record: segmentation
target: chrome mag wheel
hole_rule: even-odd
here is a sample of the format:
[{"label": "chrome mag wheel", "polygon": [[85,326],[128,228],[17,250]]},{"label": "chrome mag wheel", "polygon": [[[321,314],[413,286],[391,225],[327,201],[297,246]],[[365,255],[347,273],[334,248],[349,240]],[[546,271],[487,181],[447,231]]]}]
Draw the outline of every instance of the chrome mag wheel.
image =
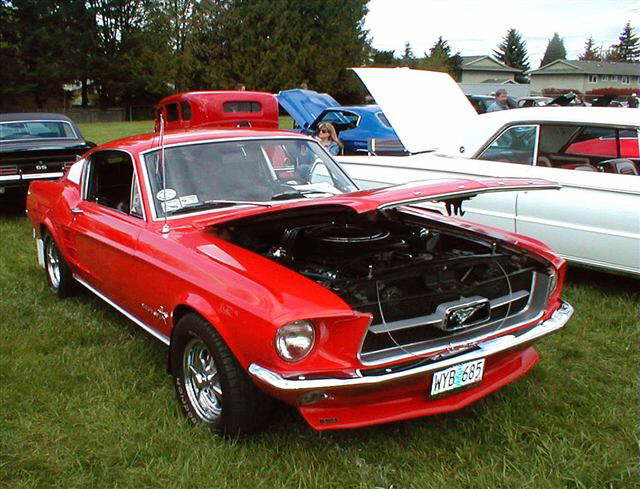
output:
[{"label": "chrome mag wheel", "polygon": [[219,373],[209,348],[200,338],[192,338],[185,347],[183,355],[183,368],[185,389],[190,402],[201,419],[209,424],[218,420],[222,412],[222,391]]},{"label": "chrome mag wheel", "polygon": [[61,279],[61,262],[59,250],[51,238],[50,237],[47,241],[46,254],[46,268],[51,284],[54,289],[58,289],[60,287]]}]

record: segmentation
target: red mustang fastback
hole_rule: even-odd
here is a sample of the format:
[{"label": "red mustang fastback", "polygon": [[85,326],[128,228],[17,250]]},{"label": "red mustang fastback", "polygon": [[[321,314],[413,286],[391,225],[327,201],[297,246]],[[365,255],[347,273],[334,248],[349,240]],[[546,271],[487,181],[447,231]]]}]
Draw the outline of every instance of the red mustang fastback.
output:
[{"label": "red mustang fastback", "polygon": [[37,238],[38,257],[52,289],[63,298],[82,284],[169,347],[168,369],[175,380],[176,393],[189,418],[225,433],[247,432],[265,425],[274,397],[297,407],[308,423],[317,430],[356,427],[440,413],[462,408],[524,375],[539,359],[531,343],[563,327],[573,311],[560,297],[566,263],[539,241],[443,215],[444,209],[460,210],[464,200],[488,191],[549,189],[557,186],[541,180],[435,180],[361,192],[317,142],[305,136],[270,130],[186,130],[166,133],[162,151],[156,133],[111,142],[92,149],[59,180],[32,182],[27,209]]}]

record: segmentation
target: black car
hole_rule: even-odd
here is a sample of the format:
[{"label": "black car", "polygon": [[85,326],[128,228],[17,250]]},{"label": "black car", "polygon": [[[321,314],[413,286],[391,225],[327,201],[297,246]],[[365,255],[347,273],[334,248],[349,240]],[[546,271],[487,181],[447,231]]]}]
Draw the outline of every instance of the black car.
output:
[{"label": "black car", "polygon": [[23,195],[33,179],[56,179],[63,175],[66,168],[96,144],[85,141],[78,128],[71,119],[61,114],[43,113],[1,113],[0,118],[0,198],[19,197]]}]

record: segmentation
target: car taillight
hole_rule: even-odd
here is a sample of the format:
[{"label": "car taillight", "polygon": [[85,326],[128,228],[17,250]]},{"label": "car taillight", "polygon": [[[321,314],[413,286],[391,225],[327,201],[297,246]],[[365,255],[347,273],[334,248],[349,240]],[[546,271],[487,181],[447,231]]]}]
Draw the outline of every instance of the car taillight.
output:
[{"label": "car taillight", "polygon": [[14,175],[18,174],[18,169],[16,165],[0,165],[0,176]]}]

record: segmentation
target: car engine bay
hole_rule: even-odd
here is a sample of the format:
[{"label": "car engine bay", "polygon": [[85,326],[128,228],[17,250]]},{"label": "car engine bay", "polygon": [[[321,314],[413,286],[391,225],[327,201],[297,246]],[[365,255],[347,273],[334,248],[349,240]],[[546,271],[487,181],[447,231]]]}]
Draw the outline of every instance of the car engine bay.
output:
[{"label": "car engine bay", "polygon": [[[421,218],[396,210],[362,214],[341,212],[265,218],[245,223],[230,223],[217,228],[216,234],[233,243],[255,252],[295,271],[325,287],[339,296],[355,310],[373,314],[373,325],[433,314],[440,304],[474,296],[493,298],[507,296],[515,291],[530,289],[533,271],[545,271],[544,264],[522,252],[496,243],[480,235]],[[502,312],[497,308],[492,317]],[[522,304],[509,304],[514,307]]]}]

